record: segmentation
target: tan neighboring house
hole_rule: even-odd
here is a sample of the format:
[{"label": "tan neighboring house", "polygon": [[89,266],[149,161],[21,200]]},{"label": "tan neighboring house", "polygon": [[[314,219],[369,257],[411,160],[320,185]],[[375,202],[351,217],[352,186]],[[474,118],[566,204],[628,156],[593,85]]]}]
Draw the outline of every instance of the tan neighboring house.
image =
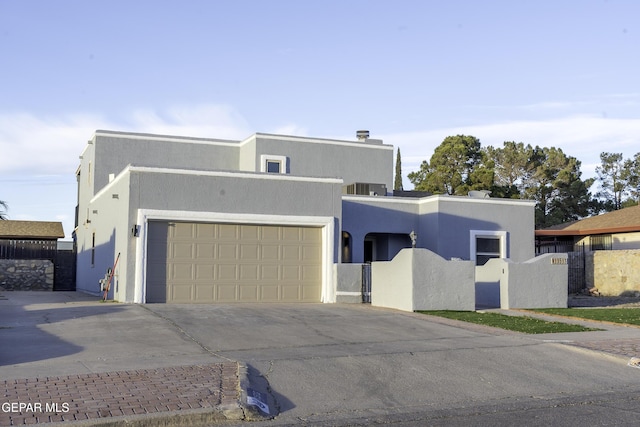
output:
[{"label": "tan neighboring house", "polygon": [[535,231],[536,240],[538,253],[557,252],[570,252],[577,248],[584,247],[586,251],[605,250],[619,250],[640,249],[640,206],[636,205],[615,211]]},{"label": "tan neighboring house", "polygon": [[640,225],[640,206],[633,206],[619,210],[541,230],[535,230],[537,254],[556,252],[569,252],[569,292],[579,292],[589,288],[589,292],[607,296],[640,296]]}]

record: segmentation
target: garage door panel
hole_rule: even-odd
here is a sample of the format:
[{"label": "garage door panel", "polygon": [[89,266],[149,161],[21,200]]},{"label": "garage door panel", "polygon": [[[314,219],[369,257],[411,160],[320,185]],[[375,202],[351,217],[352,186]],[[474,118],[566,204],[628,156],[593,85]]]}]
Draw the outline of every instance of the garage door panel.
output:
[{"label": "garage door panel", "polygon": [[280,246],[276,244],[266,244],[262,243],[260,246],[260,259],[264,261],[276,261],[280,259]]},{"label": "garage door panel", "polygon": [[193,272],[194,264],[188,263],[190,264],[180,263],[175,263],[170,265],[169,272],[169,279],[173,281],[189,281],[193,279]]},{"label": "garage door panel", "polygon": [[260,238],[260,226],[250,225],[241,225],[240,228],[240,239],[243,241],[253,241],[257,242]]},{"label": "garage door panel", "polygon": [[212,282],[215,278],[215,266],[212,264],[195,264],[195,281],[205,281]]},{"label": "garage door panel", "polygon": [[294,285],[289,285],[283,284],[281,287],[282,295],[281,293],[281,298],[283,302],[299,301],[301,298],[300,287],[298,284]]},{"label": "garage door panel", "polygon": [[177,283],[170,287],[171,291],[168,297],[172,302],[176,302],[180,303],[183,302],[193,302],[193,285],[189,284],[177,284]]},{"label": "garage door panel", "polygon": [[306,265],[300,267],[301,276],[301,280],[305,282],[314,282],[317,277],[318,277],[320,273],[320,269],[319,266],[312,265],[306,266]]},{"label": "garage door panel", "polygon": [[194,257],[193,244],[191,243],[173,243],[171,246],[171,250],[170,254],[173,259],[185,259],[190,260]]},{"label": "garage door panel", "polygon": [[147,302],[226,302],[295,301],[320,302],[322,271],[322,229],[291,226],[187,223],[172,223],[151,221],[148,228],[147,295]]},{"label": "garage door panel", "polygon": [[214,258],[215,254],[215,245],[211,243],[203,243],[199,244],[196,244],[196,252],[195,258],[203,260],[210,260]]},{"label": "garage door panel", "polygon": [[259,300],[259,289],[258,285],[239,285],[239,300],[242,302],[254,302]]},{"label": "garage door panel", "polygon": [[258,276],[258,264],[249,264],[247,265],[240,265],[239,271],[240,273],[239,279],[241,282],[246,281],[257,281],[259,277]]},{"label": "garage door panel", "polygon": [[217,229],[216,224],[198,223],[195,226],[195,235],[192,237],[196,237],[200,240],[211,240],[216,238],[216,231]]},{"label": "garage door panel", "polygon": [[218,239],[223,241],[225,240],[234,242],[238,240],[238,226],[233,224],[217,224],[217,235]]},{"label": "garage door panel", "polygon": [[321,291],[320,286],[302,286],[301,288],[302,296],[302,300],[306,302],[315,302],[319,300],[320,299]]},{"label": "garage door panel", "polygon": [[237,285],[234,283],[227,284],[218,284],[216,287],[216,300],[220,302],[234,302],[238,300],[237,295]]},{"label": "garage door panel", "polygon": [[170,223],[169,227],[171,231],[170,236],[174,239],[184,239],[191,240],[194,236],[194,232],[195,224],[176,222],[178,223]]},{"label": "garage door panel", "polygon": [[216,266],[216,276],[217,280],[222,281],[236,281],[238,278],[238,265],[234,264],[220,264]]},{"label": "garage door panel", "polygon": [[296,262],[300,260],[301,256],[300,257],[301,251],[301,247],[296,245],[283,245],[282,248],[282,260],[286,262],[289,261],[294,261]]},{"label": "garage door panel", "polygon": [[280,279],[279,272],[279,265],[260,265],[260,281],[277,281]]},{"label": "garage door panel", "polygon": [[195,284],[195,299],[200,302],[215,302],[215,285],[210,283],[208,284]]},{"label": "garage door panel", "polygon": [[276,241],[280,240],[280,227],[274,226],[263,226],[261,230],[261,240],[262,242],[269,241]]},{"label": "garage door panel", "polygon": [[300,269],[298,265],[283,265],[282,268],[282,280],[287,281],[298,281],[300,278]]},{"label": "garage door panel", "polygon": [[240,244],[240,257],[243,262],[249,260],[255,261],[259,259],[259,247],[257,243],[251,244]]},{"label": "garage door panel", "polygon": [[221,260],[236,260],[238,255],[237,254],[237,244],[233,243],[233,244],[226,243],[224,244],[217,244],[217,258]]}]

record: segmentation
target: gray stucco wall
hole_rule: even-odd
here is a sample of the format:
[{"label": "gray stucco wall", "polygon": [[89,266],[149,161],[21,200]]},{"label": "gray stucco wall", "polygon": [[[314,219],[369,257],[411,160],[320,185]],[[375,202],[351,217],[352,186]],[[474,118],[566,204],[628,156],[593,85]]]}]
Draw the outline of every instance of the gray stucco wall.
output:
[{"label": "gray stucco wall", "polygon": [[[417,247],[426,248],[447,259],[458,258],[465,260],[471,259],[470,248],[470,230],[495,231],[507,231],[507,256],[516,261],[525,261],[533,257],[535,248],[534,223],[534,203],[530,201],[503,199],[474,199],[466,197],[442,196],[435,196],[419,199],[388,197],[349,196],[343,198],[343,230],[349,232],[352,237],[352,262],[363,262],[363,243],[366,235],[370,233],[391,233],[408,236],[411,231],[417,232]],[[388,253],[392,255],[401,247],[398,239]]]},{"label": "gray stucco wall", "polygon": [[95,164],[94,168],[95,182],[94,191],[96,192],[108,183],[108,176],[112,173],[117,175],[129,164],[141,166],[178,168],[202,170],[237,170],[239,161],[239,149],[238,142],[198,138],[176,137],[166,137],[154,135],[139,135],[135,137],[115,132],[111,134],[99,131],[96,135],[95,142],[95,158],[99,160]]},{"label": "gray stucco wall", "polygon": [[362,303],[363,299],[362,292],[362,264],[349,264],[335,263],[334,268],[335,280],[337,289],[336,300],[337,303]]},{"label": "gray stucco wall", "polygon": [[431,202],[421,204],[420,229],[423,239],[419,245],[429,249],[448,259],[453,258],[470,259],[470,230],[495,231],[507,231],[507,257],[518,262],[525,261],[535,256],[534,216],[534,203],[530,201],[492,198],[488,199],[475,199],[466,197],[444,196],[439,196]]},{"label": "gray stucco wall", "polygon": [[340,219],[342,207],[340,199],[341,193],[341,183],[334,181],[327,182],[304,180],[270,174],[188,175],[174,173],[152,172],[137,172],[133,169],[132,176],[133,187],[138,194],[132,196],[132,209],[150,209],[209,212],[306,216],[332,216]]},{"label": "gray stucco wall", "polygon": [[[368,233],[387,233],[407,236],[413,231],[419,232],[419,206],[415,199],[411,200],[387,197],[354,196],[344,197],[342,202],[343,224],[343,230],[351,235],[352,249],[352,263],[364,263],[364,240]],[[392,259],[401,248],[398,237],[387,250],[384,258],[380,257],[381,260]]]},{"label": "gray stucco wall", "polygon": [[[357,182],[385,184],[389,193],[393,188],[393,146],[376,143],[326,140],[299,138],[280,137],[273,135],[256,134],[255,147],[255,170],[260,171],[260,158],[261,154],[285,156],[289,158],[289,174],[300,176],[342,178],[345,185]],[[241,150],[250,149],[250,146],[243,146]]]}]

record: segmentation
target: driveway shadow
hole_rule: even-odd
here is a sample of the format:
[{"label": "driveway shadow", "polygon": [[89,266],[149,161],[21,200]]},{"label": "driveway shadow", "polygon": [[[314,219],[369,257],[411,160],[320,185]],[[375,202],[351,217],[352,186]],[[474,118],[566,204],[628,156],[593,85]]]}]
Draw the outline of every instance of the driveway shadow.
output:
[{"label": "driveway shadow", "polygon": [[[32,296],[24,292],[2,291],[0,299],[0,366],[4,366],[45,360],[75,354],[83,351],[84,347],[67,341],[58,335],[64,336],[64,328],[76,328],[81,327],[81,321],[73,321],[91,316],[117,312],[122,309],[118,305],[93,303],[94,298],[85,296],[74,296],[65,300],[59,293],[39,292],[34,291]],[[59,330],[60,334],[52,333]]]}]

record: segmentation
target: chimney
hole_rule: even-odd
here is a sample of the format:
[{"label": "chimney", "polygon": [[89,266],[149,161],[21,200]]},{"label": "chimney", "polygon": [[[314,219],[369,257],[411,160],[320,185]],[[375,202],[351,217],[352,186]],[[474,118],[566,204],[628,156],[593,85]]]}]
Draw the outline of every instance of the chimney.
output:
[{"label": "chimney", "polygon": [[369,138],[369,137],[370,134],[368,130],[358,130],[356,133],[357,139],[360,141],[364,141]]}]

